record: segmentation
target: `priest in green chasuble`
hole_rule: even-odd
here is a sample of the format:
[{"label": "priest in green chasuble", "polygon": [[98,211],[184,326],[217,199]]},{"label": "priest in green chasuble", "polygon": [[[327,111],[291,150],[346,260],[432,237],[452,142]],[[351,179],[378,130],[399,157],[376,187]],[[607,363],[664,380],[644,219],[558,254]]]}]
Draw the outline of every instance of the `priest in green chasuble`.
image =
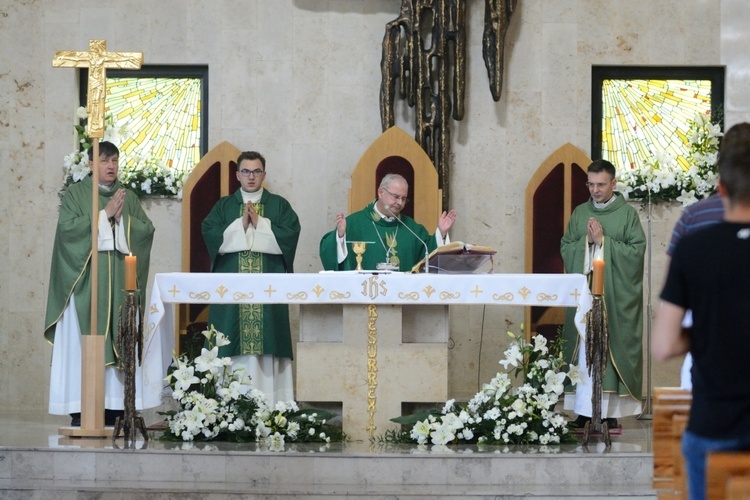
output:
[{"label": "priest in green chasuble", "polygon": [[[561,242],[561,251],[566,273],[591,273],[593,260],[600,259],[604,261],[604,281],[603,298],[608,317],[609,339],[609,357],[603,378],[602,419],[607,418],[610,429],[616,422],[616,418],[640,414],[642,410],[643,365],[642,360],[643,306],[643,277],[646,240],[637,211],[627,203],[622,195],[616,192],[615,166],[605,160],[596,160],[589,166],[587,183],[591,196],[590,200],[574,209]],[[584,343],[578,332],[574,320],[575,309],[567,308],[563,332],[565,357],[567,362],[578,363],[582,380],[575,387],[575,392],[566,394],[565,407],[579,415],[577,425],[583,425],[592,415],[591,401],[592,387],[585,361]]]},{"label": "priest in green chasuble", "polygon": [[432,237],[423,226],[401,212],[408,201],[408,182],[399,174],[387,174],[382,180],[377,192],[377,199],[363,209],[346,217],[343,212],[338,214],[335,221],[336,229],[324,235],[320,244],[320,256],[324,270],[354,270],[357,266],[355,253],[351,249],[351,243],[360,241],[368,242],[362,260],[362,269],[375,270],[378,263],[388,263],[396,265],[399,271],[410,272],[413,266],[425,257],[425,244],[430,252],[439,246],[449,242],[448,232],[456,218],[456,210],[444,211],[439,218],[437,231]]},{"label": "priest in green chasuble", "polygon": [[[92,177],[88,176],[69,186],[62,198],[53,249],[45,324],[45,337],[53,346],[50,381],[49,414],[79,414],[81,406],[81,335],[91,335],[91,290],[92,282],[90,270],[92,243],[91,239]],[[120,362],[116,339],[120,308],[125,302],[125,255],[137,256],[136,285],[141,311],[144,306],[154,226],[142,208],[138,196],[121,185],[117,177],[119,166],[119,150],[114,144],[104,141],[99,144],[99,205],[98,232],[97,326],[98,334],[105,336],[105,409],[121,411],[124,407],[124,374],[118,370]],[[144,409],[140,380],[136,377],[136,408]],[[79,425],[80,415],[74,415],[72,425]],[[92,147],[89,151],[89,166],[93,166]],[[113,423],[108,416],[106,424]],[[159,402],[144,407],[157,406]]]},{"label": "priest in green chasuble", "polygon": [[[238,158],[236,175],[241,185],[240,189],[218,201],[202,224],[202,233],[212,260],[212,273],[291,273],[301,228],[298,217],[288,201],[264,188],[263,183],[266,177],[266,160],[259,152],[242,152]],[[288,304],[245,304],[235,305],[213,304],[209,308],[209,324],[228,336],[231,343],[220,348],[219,356],[231,356],[235,367],[244,367],[256,387],[263,392],[272,406],[279,401],[294,400],[294,388],[292,374],[292,348]]]}]

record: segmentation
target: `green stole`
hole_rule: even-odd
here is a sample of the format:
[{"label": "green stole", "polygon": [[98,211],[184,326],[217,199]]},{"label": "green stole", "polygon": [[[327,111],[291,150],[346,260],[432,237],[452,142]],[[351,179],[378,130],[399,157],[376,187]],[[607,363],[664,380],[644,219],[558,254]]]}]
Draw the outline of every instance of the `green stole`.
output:
[{"label": "green stole", "polygon": [[[239,304],[239,327],[240,341],[242,348],[242,352],[251,355],[263,355],[263,328],[264,322],[263,313],[264,309],[262,304],[253,303],[255,304]],[[263,273],[263,255],[260,253],[246,250],[239,252],[238,256],[239,262],[239,271],[242,273]],[[264,217],[264,205],[259,203],[254,203],[254,209],[260,217]],[[243,217],[245,210],[245,204],[240,204],[240,217]]]}]

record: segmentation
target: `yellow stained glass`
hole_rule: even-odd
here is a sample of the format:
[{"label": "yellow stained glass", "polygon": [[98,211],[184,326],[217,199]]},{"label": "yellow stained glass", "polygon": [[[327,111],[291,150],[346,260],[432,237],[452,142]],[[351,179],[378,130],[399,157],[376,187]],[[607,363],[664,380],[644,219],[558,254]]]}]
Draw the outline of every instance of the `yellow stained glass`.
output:
[{"label": "yellow stained glass", "polygon": [[126,78],[107,78],[106,112],[114,117],[116,126],[125,126],[129,132],[123,143],[119,145],[126,162],[137,155],[160,160],[166,165],[184,171],[192,169],[201,157],[200,146],[201,80],[197,78]]},{"label": "yellow stained glass", "polygon": [[654,154],[658,151],[666,151],[682,165],[689,165],[687,158],[689,150],[687,132],[696,113],[711,115],[711,80],[666,80],[604,79],[602,85],[602,157],[610,161],[618,168],[643,168],[654,163]]}]

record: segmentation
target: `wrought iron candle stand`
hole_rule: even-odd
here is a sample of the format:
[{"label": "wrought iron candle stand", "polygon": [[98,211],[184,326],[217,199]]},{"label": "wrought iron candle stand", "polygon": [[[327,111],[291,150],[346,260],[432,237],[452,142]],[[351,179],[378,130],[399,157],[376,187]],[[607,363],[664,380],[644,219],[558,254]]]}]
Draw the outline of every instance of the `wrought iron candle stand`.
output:
[{"label": "wrought iron candle stand", "polygon": [[591,430],[601,432],[607,449],[611,446],[611,439],[606,418],[603,422],[601,417],[602,409],[602,383],[604,374],[609,356],[608,321],[605,303],[601,294],[594,294],[592,308],[587,314],[586,321],[586,339],[585,346],[586,362],[592,383],[592,418],[584,425],[583,445],[587,446]]},{"label": "wrought iron candle stand", "polygon": [[116,420],[112,439],[114,443],[122,430],[126,449],[129,443],[135,445],[136,429],[140,430],[144,440],[149,441],[142,416],[136,415],[135,404],[135,392],[136,350],[139,364],[142,356],[143,316],[138,306],[138,290],[131,291],[126,290],[125,302],[120,311],[117,336],[119,350],[121,354],[121,363],[122,369],[125,373],[124,398],[124,414],[122,418],[118,416]]}]

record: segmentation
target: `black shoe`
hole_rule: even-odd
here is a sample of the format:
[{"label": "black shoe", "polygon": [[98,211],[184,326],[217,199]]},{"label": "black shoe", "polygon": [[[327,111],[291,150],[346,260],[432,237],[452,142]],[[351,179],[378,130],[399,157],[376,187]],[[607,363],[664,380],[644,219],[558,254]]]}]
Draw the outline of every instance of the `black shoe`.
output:
[{"label": "black shoe", "polygon": [[119,417],[124,420],[124,410],[113,410],[105,409],[105,426],[114,426],[116,423],[116,419]]},{"label": "black shoe", "polygon": [[73,427],[80,427],[81,423],[81,416],[80,412],[76,413],[72,413],[70,414],[71,418],[71,424],[69,424]]},{"label": "black shoe", "polygon": [[619,424],[616,418],[606,418],[605,421],[607,425],[608,429],[614,429],[619,427]]},{"label": "black shoe", "polygon": [[586,423],[591,421],[591,417],[588,417],[580,415],[570,424],[573,426],[581,429],[585,427]]}]

